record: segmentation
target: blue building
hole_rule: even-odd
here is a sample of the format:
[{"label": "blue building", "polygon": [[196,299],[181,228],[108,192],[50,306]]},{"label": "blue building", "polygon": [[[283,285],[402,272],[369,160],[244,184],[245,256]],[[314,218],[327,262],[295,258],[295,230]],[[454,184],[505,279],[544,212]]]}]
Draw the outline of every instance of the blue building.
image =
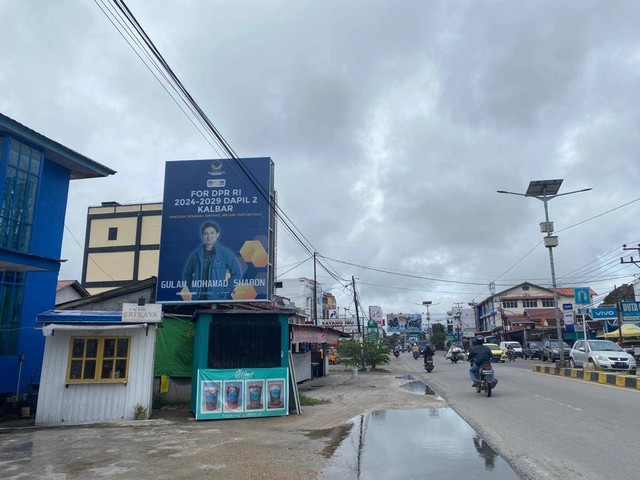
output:
[{"label": "blue building", "polygon": [[44,350],[44,336],[36,329],[36,315],[54,308],[69,184],[71,180],[105,177],[116,172],[32,130],[10,118],[0,114],[0,404],[7,397],[25,393],[30,384],[38,384]]}]

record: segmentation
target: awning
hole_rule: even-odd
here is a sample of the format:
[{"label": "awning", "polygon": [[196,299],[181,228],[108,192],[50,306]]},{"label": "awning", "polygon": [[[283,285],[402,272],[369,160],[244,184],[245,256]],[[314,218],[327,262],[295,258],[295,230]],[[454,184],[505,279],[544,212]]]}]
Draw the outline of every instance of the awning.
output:
[{"label": "awning", "polygon": [[85,323],[81,324],[50,324],[42,327],[43,336],[51,336],[55,330],[59,330],[76,331],[80,330],[85,331],[89,330],[93,331],[112,330],[143,328],[149,327],[147,323],[137,324],[102,325],[90,324]]},{"label": "awning", "polygon": [[[640,329],[637,325],[633,324],[622,324],[622,337],[633,337],[640,336]],[[620,334],[619,329],[604,334],[604,338],[619,338]]]},{"label": "awning", "polygon": [[351,336],[343,334],[341,332],[331,329],[312,326],[296,325],[292,325],[293,335],[293,343],[299,343],[303,342],[314,343],[328,343],[332,344],[337,343],[342,336],[349,337]]}]

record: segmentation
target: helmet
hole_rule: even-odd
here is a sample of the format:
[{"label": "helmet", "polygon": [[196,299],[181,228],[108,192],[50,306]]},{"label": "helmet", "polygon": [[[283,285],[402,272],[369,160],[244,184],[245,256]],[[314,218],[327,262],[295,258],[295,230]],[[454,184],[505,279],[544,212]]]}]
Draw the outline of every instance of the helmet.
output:
[{"label": "helmet", "polygon": [[482,345],[484,342],[484,338],[480,336],[476,336],[474,340],[474,344],[478,345]]}]

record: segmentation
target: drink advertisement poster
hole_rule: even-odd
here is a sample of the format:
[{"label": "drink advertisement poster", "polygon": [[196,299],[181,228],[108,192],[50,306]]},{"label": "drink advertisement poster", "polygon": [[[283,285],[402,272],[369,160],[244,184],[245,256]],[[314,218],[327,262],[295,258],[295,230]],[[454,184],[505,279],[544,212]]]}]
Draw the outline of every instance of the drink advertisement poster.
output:
[{"label": "drink advertisement poster", "polygon": [[222,419],[288,415],[288,368],[272,368],[270,369],[232,369],[228,370],[202,369],[198,370],[198,386],[197,391],[198,405],[196,413],[196,420]]},{"label": "drink advertisement poster", "polygon": [[272,241],[271,234],[273,209],[269,206],[273,196],[273,163],[270,158],[251,158],[247,159],[194,160],[166,162],[157,289],[157,303],[198,303],[270,301],[272,289]]}]

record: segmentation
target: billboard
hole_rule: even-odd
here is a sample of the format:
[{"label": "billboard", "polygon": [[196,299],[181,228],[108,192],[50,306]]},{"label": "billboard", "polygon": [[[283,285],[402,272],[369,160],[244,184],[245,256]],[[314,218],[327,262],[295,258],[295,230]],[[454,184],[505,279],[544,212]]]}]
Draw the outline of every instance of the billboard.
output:
[{"label": "billboard", "polygon": [[274,416],[288,415],[288,368],[256,369],[224,370],[216,370],[210,369],[198,370],[198,379],[197,390],[198,406],[195,415],[197,420]]},{"label": "billboard", "polygon": [[200,303],[233,302],[270,300],[272,289],[272,265],[273,252],[271,235],[273,210],[270,206],[273,190],[273,163],[270,158],[172,161],[166,163],[157,289],[157,303]]},{"label": "billboard", "polygon": [[387,333],[419,333],[423,331],[422,324],[422,316],[419,312],[418,314],[387,314]]},{"label": "billboard", "polygon": [[382,308],[378,306],[369,306],[369,317],[373,320],[375,321],[378,326],[385,326],[385,322],[382,310]]}]

